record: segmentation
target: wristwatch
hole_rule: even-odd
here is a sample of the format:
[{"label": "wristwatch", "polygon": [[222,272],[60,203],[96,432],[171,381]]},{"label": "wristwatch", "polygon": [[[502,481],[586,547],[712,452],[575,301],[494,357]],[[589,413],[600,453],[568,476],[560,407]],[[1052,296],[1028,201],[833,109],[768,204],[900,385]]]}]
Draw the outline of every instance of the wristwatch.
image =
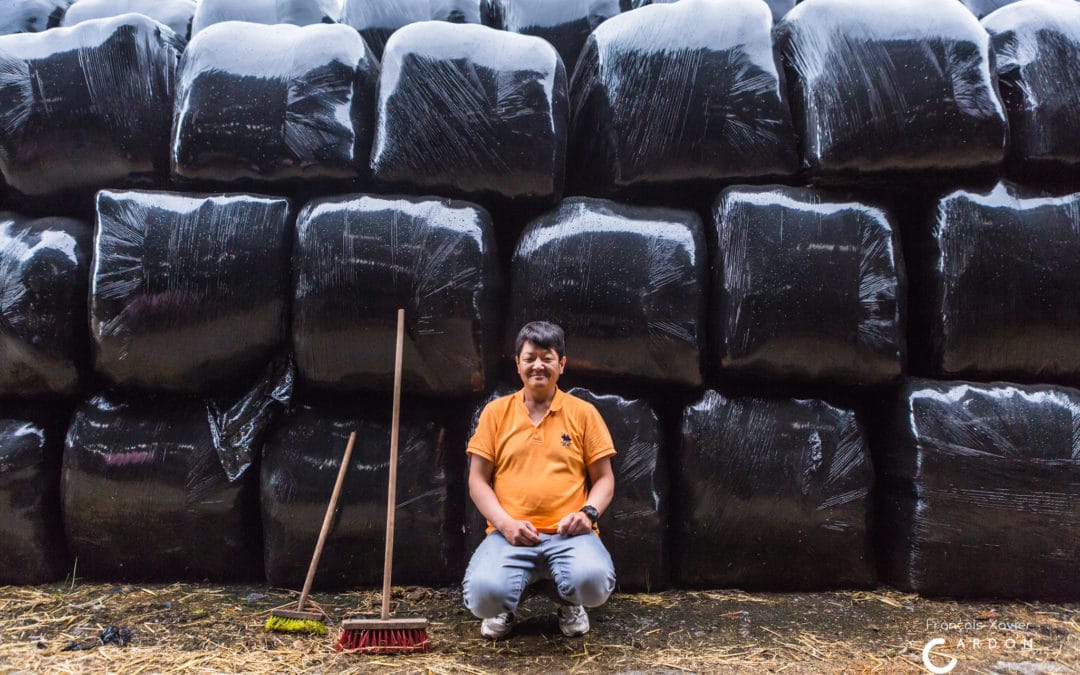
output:
[{"label": "wristwatch", "polygon": [[593,525],[595,525],[600,515],[597,509],[593,506],[589,505],[585,505],[579,510],[584,513],[590,520]]}]

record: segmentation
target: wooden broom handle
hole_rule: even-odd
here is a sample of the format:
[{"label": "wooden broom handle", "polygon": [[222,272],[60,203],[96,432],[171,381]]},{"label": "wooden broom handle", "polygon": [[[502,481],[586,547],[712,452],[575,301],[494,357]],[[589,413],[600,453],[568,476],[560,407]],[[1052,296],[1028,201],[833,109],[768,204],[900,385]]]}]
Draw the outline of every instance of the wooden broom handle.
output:
[{"label": "wooden broom handle", "polygon": [[324,545],[329,532],[333,517],[354,446],[356,435],[355,431],[350,434],[342,461],[317,541],[297,607],[297,611],[304,611],[304,607],[310,592]]},{"label": "wooden broom handle", "polygon": [[405,315],[405,309],[399,309],[397,315],[397,328],[395,352],[395,365],[390,450],[387,508],[386,533],[383,578],[381,620],[386,621],[390,616],[390,597],[395,518],[400,413]]}]

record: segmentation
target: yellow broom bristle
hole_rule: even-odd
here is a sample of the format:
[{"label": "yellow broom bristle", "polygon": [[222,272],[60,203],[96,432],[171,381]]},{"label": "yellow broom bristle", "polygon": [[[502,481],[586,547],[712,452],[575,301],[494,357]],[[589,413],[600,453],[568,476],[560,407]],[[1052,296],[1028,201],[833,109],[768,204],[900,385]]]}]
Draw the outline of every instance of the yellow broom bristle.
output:
[{"label": "yellow broom bristle", "polygon": [[289,618],[281,617],[271,615],[267,620],[265,627],[266,631],[276,632],[295,633],[322,635],[327,635],[327,630],[325,624],[321,621],[316,620]]}]

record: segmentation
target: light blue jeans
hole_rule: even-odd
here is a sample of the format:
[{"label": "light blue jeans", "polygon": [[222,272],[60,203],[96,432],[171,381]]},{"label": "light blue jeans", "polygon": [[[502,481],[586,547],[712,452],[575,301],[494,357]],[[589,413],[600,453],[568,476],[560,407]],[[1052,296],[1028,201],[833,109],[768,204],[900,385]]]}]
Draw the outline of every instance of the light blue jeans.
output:
[{"label": "light blue jeans", "polygon": [[569,537],[555,534],[540,534],[540,543],[534,546],[513,546],[497,531],[493,531],[483,541],[472,556],[464,578],[463,591],[465,606],[478,618],[491,618],[502,612],[515,612],[527,586],[536,581],[547,579],[553,581],[560,600],[566,604],[596,607],[607,601],[615,586],[615,574],[611,557],[597,535],[586,534]]}]

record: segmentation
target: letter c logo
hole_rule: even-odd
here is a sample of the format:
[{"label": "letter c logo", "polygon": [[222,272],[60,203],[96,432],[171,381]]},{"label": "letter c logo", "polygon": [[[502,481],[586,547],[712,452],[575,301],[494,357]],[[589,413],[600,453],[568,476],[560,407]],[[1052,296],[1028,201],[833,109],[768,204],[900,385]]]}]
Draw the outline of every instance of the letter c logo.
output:
[{"label": "letter c logo", "polygon": [[922,651],[922,657],[923,663],[927,670],[936,675],[943,675],[952,671],[956,666],[958,662],[955,658],[951,658],[946,666],[935,666],[930,659],[930,652],[935,647],[946,643],[945,638],[936,638],[926,643]]}]

